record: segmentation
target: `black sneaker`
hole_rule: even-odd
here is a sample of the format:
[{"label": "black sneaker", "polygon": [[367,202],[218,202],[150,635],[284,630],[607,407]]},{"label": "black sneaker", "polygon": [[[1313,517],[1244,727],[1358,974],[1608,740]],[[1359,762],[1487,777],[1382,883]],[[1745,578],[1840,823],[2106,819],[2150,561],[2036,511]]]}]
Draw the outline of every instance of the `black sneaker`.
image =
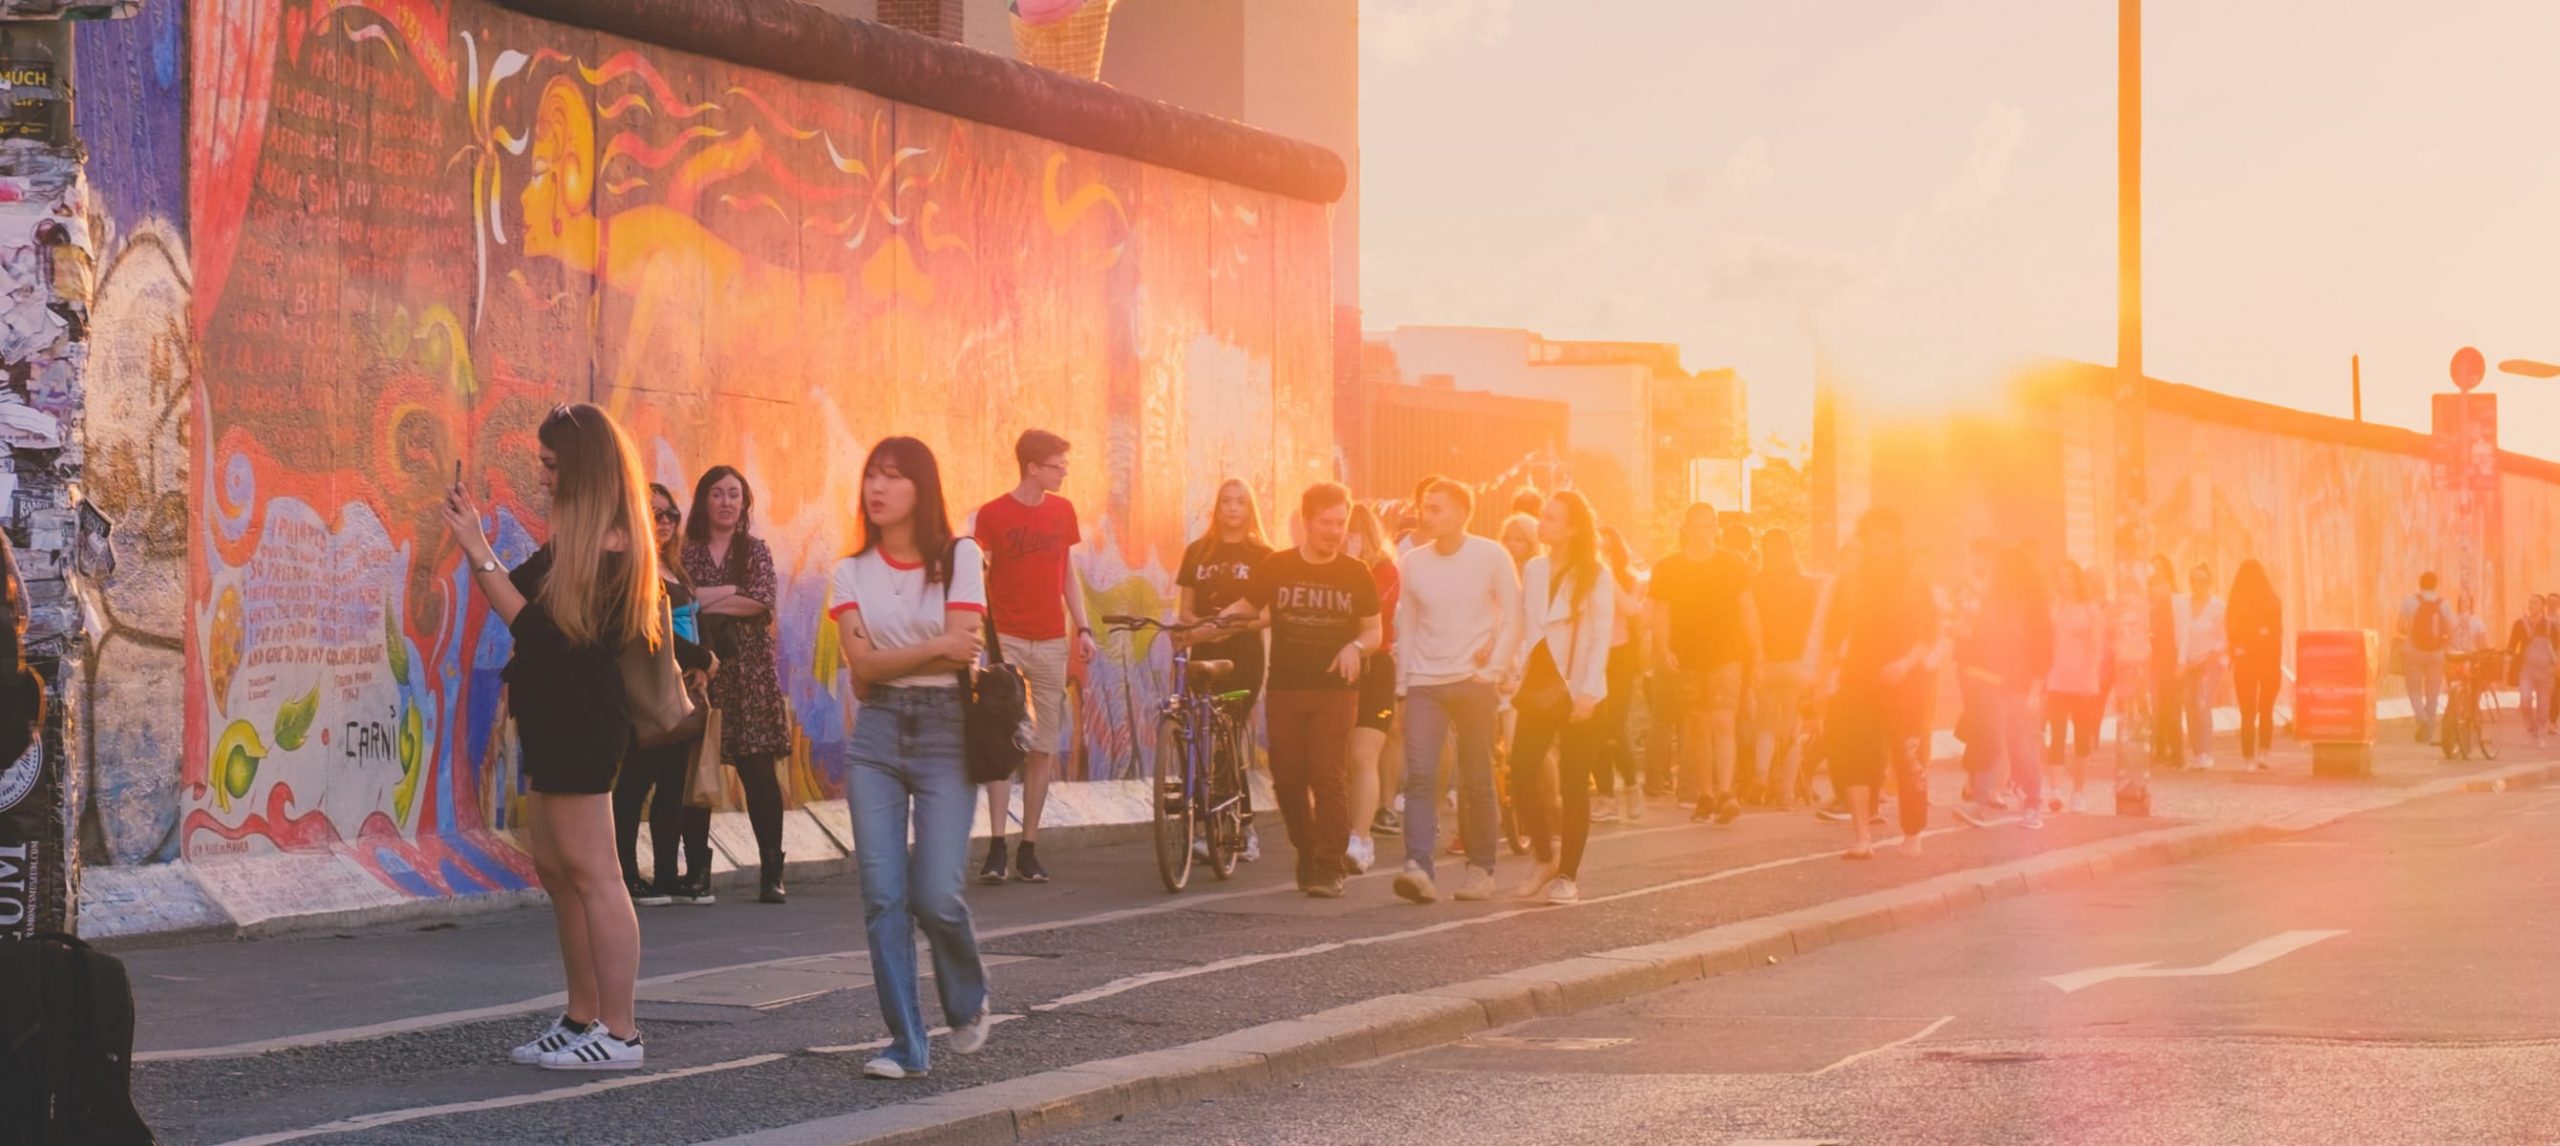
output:
[{"label": "black sneaker", "polygon": [[758,902],[766,904],[783,904],[787,902],[787,893],[782,873],[778,870],[773,870],[760,876]]},{"label": "black sneaker", "polygon": [[1006,842],[1000,838],[991,841],[987,855],[979,873],[979,882],[986,885],[1000,885],[1006,881],[1008,868]]},{"label": "black sneaker", "polygon": [[1341,876],[1338,875],[1302,884],[1302,892],[1310,898],[1329,899],[1341,899],[1345,893],[1345,881]]},{"label": "black sneaker", "polygon": [[653,882],[632,877],[626,879],[626,889],[634,906],[653,906],[666,905],[672,902],[672,896]]},{"label": "black sneaker", "polygon": [[1019,882],[1042,884],[1049,881],[1049,875],[1037,860],[1034,842],[1026,841],[1015,850],[1013,878]]},{"label": "black sneaker", "polygon": [[1382,808],[1374,815],[1370,832],[1374,836],[1397,836],[1401,834],[1402,823],[1401,817],[1391,809]]},{"label": "black sneaker", "polygon": [[1728,792],[1719,803],[1714,814],[1714,822],[1719,825],[1731,825],[1740,815],[1743,809],[1740,801],[1733,795]]},{"label": "black sneaker", "polygon": [[693,874],[680,881],[673,892],[673,902],[680,905],[708,906],[716,903],[717,897],[711,888],[708,872]]}]

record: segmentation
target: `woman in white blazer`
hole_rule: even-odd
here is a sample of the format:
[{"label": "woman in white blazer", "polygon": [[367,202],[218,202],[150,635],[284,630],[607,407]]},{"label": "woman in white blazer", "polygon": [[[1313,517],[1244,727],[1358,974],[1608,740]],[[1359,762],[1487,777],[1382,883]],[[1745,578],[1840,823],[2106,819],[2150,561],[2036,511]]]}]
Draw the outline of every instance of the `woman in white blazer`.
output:
[{"label": "woman in white blazer", "polygon": [[[1578,900],[1577,872],[1589,834],[1589,779],[1599,757],[1603,728],[1592,718],[1607,695],[1607,667],[1615,610],[1615,584],[1598,555],[1598,524],[1588,501],[1576,491],[1564,491],[1545,504],[1538,532],[1546,551],[1526,563],[1521,601],[1525,639],[1516,677],[1521,683],[1513,699],[1518,721],[1510,759],[1513,805],[1534,845],[1540,868],[1516,894],[1556,904]],[[1551,841],[1542,765],[1550,746],[1559,746],[1557,775],[1562,797],[1561,851]]]}]

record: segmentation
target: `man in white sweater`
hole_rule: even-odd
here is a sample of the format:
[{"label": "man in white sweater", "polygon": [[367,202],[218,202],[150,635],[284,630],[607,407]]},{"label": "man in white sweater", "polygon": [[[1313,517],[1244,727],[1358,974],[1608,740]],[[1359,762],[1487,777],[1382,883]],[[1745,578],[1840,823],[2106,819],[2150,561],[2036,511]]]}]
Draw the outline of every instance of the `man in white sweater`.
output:
[{"label": "man in white sweater", "polygon": [[1433,862],[1437,839],[1439,761],[1445,744],[1454,732],[1461,835],[1469,868],[1454,897],[1463,901],[1491,898],[1495,888],[1497,811],[1492,768],[1502,681],[1513,663],[1520,638],[1518,578],[1509,555],[1498,543],[1466,533],[1473,508],[1473,492],[1452,480],[1435,481],[1422,497],[1417,545],[1400,558],[1401,595],[1395,618],[1398,694],[1405,702],[1407,864],[1393,884],[1396,895],[1419,904],[1438,899]]}]

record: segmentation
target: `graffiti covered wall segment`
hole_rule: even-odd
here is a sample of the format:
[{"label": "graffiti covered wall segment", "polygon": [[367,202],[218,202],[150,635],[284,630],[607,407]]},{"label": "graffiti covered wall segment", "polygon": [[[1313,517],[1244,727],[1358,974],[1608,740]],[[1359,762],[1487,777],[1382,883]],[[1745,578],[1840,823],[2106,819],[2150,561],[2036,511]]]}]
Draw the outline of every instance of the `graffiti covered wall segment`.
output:
[{"label": "graffiti covered wall segment", "polygon": [[[509,839],[517,787],[498,676],[510,639],[468,590],[435,508],[457,462],[497,515],[501,553],[519,559],[539,542],[532,430],[556,402],[594,399],[633,427],[655,478],[682,492],[711,463],[738,464],[758,489],[756,530],[771,543],[782,583],[779,644],[798,743],[788,765],[796,799],[841,795],[842,710],[821,606],[826,569],[851,546],[861,451],[882,435],[913,432],[939,449],[958,513],[1011,484],[1010,438],[1032,424],[1066,434],[1084,459],[1067,491],[1087,515],[1082,574],[1098,608],[1162,611],[1172,563],[1219,479],[1242,475],[1268,499],[1330,474],[1330,257],[1326,207],[753,69],[551,25],[477,1],[193,2],[189,218],[200,409],[183,473],[200,507],[189,529],[183,772],[167,797],[184,857],[338,849],[399,895],[432,896],[525,886],[530,870]],[[1125,726],[1159,691],[1149,645],[1094,666],[1080,723],[1098,745],[1134,743]],[[1133,764],[1109,751],[1094,770],[1117,775]]]}]

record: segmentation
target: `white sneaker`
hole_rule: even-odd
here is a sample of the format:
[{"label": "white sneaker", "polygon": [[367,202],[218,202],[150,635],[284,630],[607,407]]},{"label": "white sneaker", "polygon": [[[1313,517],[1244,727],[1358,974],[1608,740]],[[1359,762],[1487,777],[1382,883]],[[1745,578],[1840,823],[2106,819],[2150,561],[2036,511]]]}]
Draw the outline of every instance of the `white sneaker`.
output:
[{"label": "white sneaker", "polygon": [[1393,882],[1393,891],[1399,897],[1416,904],[1425,904],[1435,902],[1439,896],[1433,880],[1416,861],[1408,860],[1403,869]]},{"label": "white sneaker", "polygon": [[612,1035],[598,1022],[584,1037],[561,1049],[543,1054],[538,1063],[543,1069],[566,1071],[600,1071],[637,1069],[644,1065],[645,1049],[638,1035],[627,1041]]},{"label": "white sneaker", "polygon": [[863,1077],[893,1081],[925,1077],[929,1072],[920,1070],[911,1072],[889,1057],[881,1056],[867,1061],[862,1068]]},{"label": "white sneaker", "polygon": [[1205,836],[1196,836],[1192,848],[1192,853],[1196,860],[1207,861],[1211,858],[1209,843]]},{"label": "white sneaker", "polygon": [[1573,879],[1559,877],[1548,884],[1545,902],[1551,905],[1564,905],[1579,902],[1579,891],[1577,883]]},{"label": "white sneaker", "polygon": [[545,1054],[563,1049],[586,1036],[593,1025],[575,1026],[563,1014],[554,1017],[546,1028],[533,1039],[514,1048],[510,1053],[510,1061],[518,1065],[537,1065]]},{"label": "white sneaker", "polygon": [[1632,787],[1627,790],[1622,802],[1622,818],[1628,822],[1640,821],[1645,814],[1646,804],[1644,795],[1640,787]]},{"label": "white sneaker", "polygon": [[1375,847],[1373,841],[1354,835],[1348,842],[1345,855],[1346,865],[1352,875],[1366,874],[1375,864]]},{"label": "white sneaker", "polygon": [[1460,901],[1480,901],[1492,899],[1497,894],[1497,887],[1493,871],[1470,867],[1454,898]]},{"label": "white sneaker", "polygon": [[2194,766],[2198,771],[2211,771],[2214,766],[2214,759],[2210,753],[2198,755]]},{"label": "white sneaker", "polygon": [[1967,824],[1979,828],[1989,827],[1994,816],[1990,809],[1971,803],[1959,803],[1955,809],[1956,816]]},{"label": "white sneaker", "polygon": [[983,1050],[991,1030],[993,1014],[991,998],[983,1005],[979,1014],[967,1024],[953,1026],[950,1036],[950,1047],[956,1053],[962,1055],[973,1055]]},{"label": "white sneaker", "polygon": [[1247,828],[1244,849],[1241,857],[1244,862],[1258,862],[1262,857],[1258,834],[1253,828]]},{"label": "white sneaker", "polygon": [[1619,816],[1614,799],[1603,797],[1594,800],[1591,805],[1590,820],[1594,823],[1607,823],[1616,822]]}]

